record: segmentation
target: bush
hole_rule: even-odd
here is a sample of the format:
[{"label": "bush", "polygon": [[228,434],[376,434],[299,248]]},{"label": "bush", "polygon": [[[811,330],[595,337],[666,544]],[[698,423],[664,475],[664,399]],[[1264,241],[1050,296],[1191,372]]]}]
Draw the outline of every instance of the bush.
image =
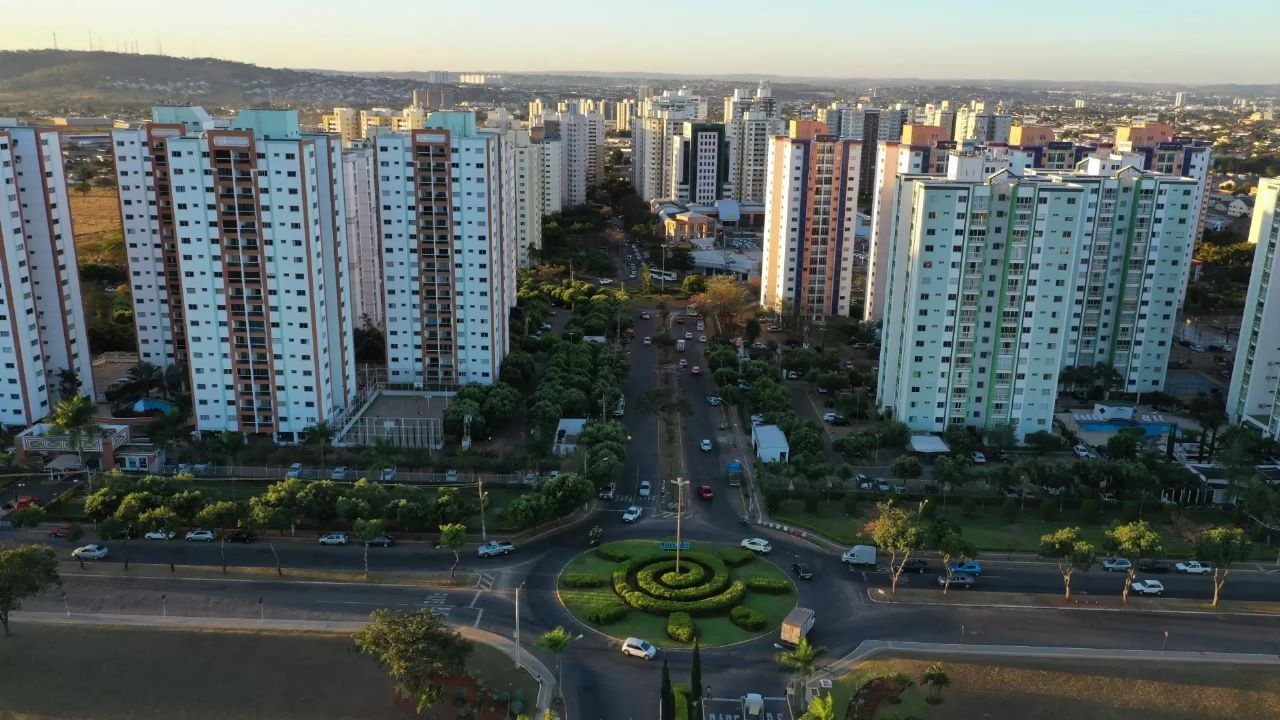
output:
[{"label": "bush", "polygon": [[668,615],[667,629],[666,630],[669,637],[678,642],[689,643],[693,641],[695,633],[692,617],[687,612],[673,612]]},{"label": "bush", "polygon": [[1079,509],[1079,518],[1082,523],[1087,524],[1093,524],[1097,523],[1100,513],[1100,506],[1097,500],[1088,499],[1081,502]]},{"label": "bush", "polygon": [[[693,616],[713,615],[740,603],[746,592],[745,585],[740,581],[734,581],[722,593],[699,600],[686,601],[658,599],[639,591],[628,589],[623,580],[623,591],[618,593],[628,605],[635,609],[652,614],[664,615],[674,612],[686,612]],[[619,588],[615,572],[615,592]]]},{"label": "bush", "polygon": [[690,720],[691,706],[690,690],[688,686],[684,684],[676,684],[673,689],[674,707],[674,716],[675,720]]},{"label": "bush", "polygon": [[605,576],[588,573],[568,573],[561,576],[562,585],[567,588],[593,588],[606,586],[609,582],[609,578]]},{"label": "bush", "polygon": [[685,588],[694,586],[704,582],[707,576],[707,568],[697,563],[685,563],[681,562],[681,571],[678,575],[674,569],[669,572],[663,574],[658,578],[663,585],[670,588]]},{"label": "bush", "polygon": [[967,497],[962,503],[962,515],[966,518],[973,518],[978,515],[979,507],[977,500],[971,497]]},{"label": "bush", "polygon": [[730,610],[730,619],[732,623],[745,630],[752,631],[757,631],[763,629],[766,625],[766,619],[764,615],[758,611],[744,606],[736,606]]},{"label": "bush", "polygon": [[1018,509],[1017,503],[1011,498],[1006,498],[1002,504],[1000,510],[1001,517],[1006,520],[1013,520],[1016,518]]},{"label": "bush", "polygon": [[715,565],[708,568],[714,573],[710,579],[695,585],[683,587],[668,587],[659,579],[666,574],[674,572],[675,559],[642,563],[642,567],[635,572],[635,584],[644,592],[653,597],[666,600],[698,600],[721,592],[728,586],[730,579],[728,568],[717,558],[688,552],[681,560],[682,567],[686,564],[695,565],[700,563],[710,565],[706,560],[714,559]]},{"label": "bush", "polygon": [[808,491],[803,496],[803,507],[805,512],[809,514],[816,514],[818,510],[819,497],[816,492]]},{"label": "bush", "polygon": [[1057,519],[1059,512],[1058,501],[1051,498],[1046,498],[1041,502],[1039,510],[1041,518],[1047,522],[1053,521]]},{"label": "bush", "polygon": [[628,614],[629,608],[622,601],[611,600],[597,605],[590,610],[587,616],[588,621],[598,624],[608,624],[620,620]]},{"label": "bush", "polygon": [[720,556],[728,567],[737,568],[749,563],[756,559],[756,554],[751,551],[741,548],[729,548],[721,551]]},{"label": "bush", "polygon": [[1125,501],[1122,506],[1122,516],[1123,522],[1128,523],[1138,521],[1140,514],[1140,504],[1136,501]]},{"label": "bush", "polygon": [[858,498],[856,494],[851,492],[846,494],[843,500],[843,509],[845,514],[851,516],[856,516],[858,509]]},{"label": "bush", "polygon": [[792,590],[792,585],[788,580],[775,578],[768,578],[754,577],[747,580],[746,585],[749,590],[769,594],[786,594]]},{"label": "bush", "polygon": [[604,545],[596,548],[595,553],[601,559],[612,562],[624,562],[630,559],[630,554],[616,546]]}]

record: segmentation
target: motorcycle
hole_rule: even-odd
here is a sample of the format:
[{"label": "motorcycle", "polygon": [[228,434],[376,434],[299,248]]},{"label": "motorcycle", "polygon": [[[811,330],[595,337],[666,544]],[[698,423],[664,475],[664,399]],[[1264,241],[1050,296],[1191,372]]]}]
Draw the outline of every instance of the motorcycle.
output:
[{"label": "motorcycle", "polygon": [[739,524],[745,526],[750,526],[750,520],[747,515],[739,516]]},{"label": "motorcycle", "polygon": [[603,532],[602,528],[596,525],[589,533],[589,546],[592,547],[597,546],[600,542]]}]

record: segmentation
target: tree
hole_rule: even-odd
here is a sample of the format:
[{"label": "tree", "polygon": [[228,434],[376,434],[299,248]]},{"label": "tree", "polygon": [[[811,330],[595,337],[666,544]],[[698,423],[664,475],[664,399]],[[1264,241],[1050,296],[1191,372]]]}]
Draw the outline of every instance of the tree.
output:
[{"label": "tree", "polygon": [[36,527],[45,520],[47,513],[44,507],[34,506],[24,508],[12,511],[8,516],[14,527],[23,530]]},{"label": "tree", "polygon": [[83,466],[83,439],[89,428],[93,426],[93,416],[96,411],[96,407],[90,399],[82,395],[76,395],[72,397],[61,400],[55,406],[50,418],[53,425],[61,431],[66,433],[70,443],[75,450]]},{"label": "tree", "polygon": [[137,517],[137,525],[144,533],[156,531],[168,533],[175,533],[180,524],[180,520],[177,513],[171,508],[166,506],[161,506],[144,511]]},{"label": "tree", "polygon": [[356,538],[362,542],[363,548],[364,578],[368,580],[368,552],[371,541],[385,534],[386,530],[385,520],[380,519],[369,519],[359,518],[354,522],[353,529]]},{"label": "tree", "polygon": [[761,333],[762,329],[760,321],[755,317],[751,317],[746,320],[744,331],[747,343],[754,343]]},{"label": "tree", "polygon": [[877,504],[877,516],[866,524],[864,531],[870,535],[875,543],[881,550],[890,552],[891,595],[896,595],[896,589],[904,567],[912,552],[923,547],[927,538],[918,513],[896,505],[891,501],[885,501]]},{"label": "tree", "polygon": [[306,436],[306,442],[318,446],[320,454],[320,468],[322,475],[325,469],[325,461],[327,448],[337,434],[337,429],[326,421],[322,421],[303,429]]},{"label": "tree", "polygon": [[943,688],[949,686],[951,682],[941,663],[934,663],[924,670],[922,677],[922,682],[930,687],[930,696],[936,704],[941,698],[941,692]]},{"label": "tree", "polygon": [[794,648],[781,651],[775,655],[775,660],[784,667],[796,673],[800,686],[804,687],[807,683],[807,677],[815,672],[818,660],[826,654],[827,648],[811,646],[807,638],[802,638]]},{"label": "tree", "polygon": [[1231,564],[1246,559],[1249,553],[1249,543],[1242,528],[1219,527],[1204,529],[1196,537],[1193,543],[1193,555],[1197,560],[1210,564],[1213,568],[1213,579],[1214,587],[1212,607],[1218,608],[1221,590],[1226,581]]},{"label": "tree", "polygon": [[[1162,545],[1159,535],[1144,521],[1137,521],[1114,527],[1106,532],[1106,549],[1109,553],[1126,555],[1133,558],[1154,557],[1159,555]],[[1126,574],[1126,579],[1122,592],[1123,603],[1127,605],[1128,594],[1137,571],[1137,564],[1134,562]]]},{"label": "tree", "polygon": [[648,264],[641,264],[638,274],[640,285],[640,292],[645,295],[652,293],[653,288],[652,273]]},{"label": "tree", "polygon": [[706,313],[715,316],[718,326],[722,328],[727,324],[727,320],[742,310],[746,303],[746,297],[744,285],[737,281],[735,277],[724,275],[718,275],[707,279],[705,291],[696,295],[691,299]]},{"label": "tree", "polygon": [[901,479],[912,479],[920,477],[923,471],[919,459],[911,455],[903,455],[895,459],[890,468],[890,473],[893,477]]},{"label": "tree", "polygon": [[661,676],[661,685],[660,689],[661,697],[661,720],[674,720],[675,716],[675,700],[671,682],[668,662],[666,654],[664,654]]},{"label": "tree", "polygon": [[801,716],[800,720],[835,720],[834,698],[831,694],[816,696],[809,704],[805,713]]},{"label": "tree", "polygon": [[125,571],[129,569],[128,540],[132,530],[126,522],[117,517],[113,516],[102,519],[98,524],[98,533],[101,540],[120,539],[124,566]]},{"label": "tree", "polygon": [[[948,593],[953,572],[951,568],[953,560],[974,557],[977,553],[976,547],[964,539],[962,533],[962,528],[949,520],[940,518],[931,523],[927,530],[928,546],[937,551],[945,575],[948,581],[943,587],[944,597]],[[930,507],[926,505],[922,510]]]},{"label": "tree", "polygon": [[240,508],[236,503],[226,500],[222,500],[207,504],[198,511],[194,519],[196,524],[202,527],[217,529],[234,527],[237,523],[240,513]]},{"label": "tree", "polygon": [[705,291],[706,287],[706,282],[703,276],[695,274],[687,275],[682,284],[682,288],[685,293],[691,295],[695,295]]},{"label": "tree", "polygon": [[537,646],[551,653],[556,659],[557,686],[556,691],[559,696],[563,697],[562,690],[562,656],[574,639],[573,635],[561,625],[542,634],[537,642]]},{"label": "tree", "polygon": [[699,641],[695,637],[692,651],[691,666],[691,684],[692,696],[698,699],[695,701],[701,703],[703,691]]},{"label": "tree", "polygon": [[1046,534],[1041,537],[1040,555],[1047,558],[1055,559],[1064,582],[1064,599],[1070,599],[1072,575],[1076,571],[1087,572],[1097,559],[1096,547],[1080,538],[1080,527],[1065,527],[1053,533]]},{"label": "tree", "polygon": [[440,547],[452,550],[454,556],[454,562],[450,569],[450,580],[455,577],[456,568],[460,560],[458,551],[466,544],[466,526],[460,523],[449,523],[438,526],[441,533]]},{"label": "tree", "polygon": [[400,455],[400,449],[389,439],[385,437],[377,437],[371,445],[365,447],[362,452],[362,458],[369,468],[372,476],[377,477],[376,473],[379,473],[381,468],[388,467],[395,468]]},{"label": "tree", "polygon": [[1001,422],[994,424],[985,431],[987,445],[995,450],[1007,452],[1017,446],[1016,430],[1012,423]]},{"label": "tree", "polygon": [[238,457],[245,447],[244,437],[237,432],[223,431],[216,436],[216,452],[224,458],[228,466],[234,466]]},{"label": "tree", "polygon": [[82,382],[78,374],[73,369],[65,368],[57,371],[56,375],[57,381],[57,387],[59,399],[64,400],[80,395],[80,390],[82,386]]},{"label": "tree", "polygon": [[370,623],[353,635],[354,644],[359,651],[375,658],[393,680],[398,696],[415,701],[420,713],[438,700],[442,691],[441,680],[462,673],[474,645],[456,632],[449,630],[443,619],[427,609],[410,612],[380,608],[371,613]]},{"label": "tree", "polygon": [[10,636],[10,612],[21,608],[21,603],[25,598],[36,595],[53,586],[61,586],[61,580],[58,573],[58,560],[53,550],[41,545],[29,544],[11,548],[0,548],[0,623],[3,627],[5,638]]}]

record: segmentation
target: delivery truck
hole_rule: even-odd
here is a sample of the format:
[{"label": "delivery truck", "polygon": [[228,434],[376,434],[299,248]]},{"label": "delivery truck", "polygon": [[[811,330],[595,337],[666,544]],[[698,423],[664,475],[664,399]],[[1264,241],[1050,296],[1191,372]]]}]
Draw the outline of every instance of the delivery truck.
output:
[{"label": "delivery truck", "polygon": [[806,608],[796,607],[784,618],[781,627],[781,635],[780,639],[782,643],[791,646],[795,646],[808,635],[814,624],[816,615],[814,611]]},{"label": "delivery truck", "polygon": [[685,351],[686,347],[686,340],[682,339],[678,339],[676,342],[676,350],[680,352]]}]

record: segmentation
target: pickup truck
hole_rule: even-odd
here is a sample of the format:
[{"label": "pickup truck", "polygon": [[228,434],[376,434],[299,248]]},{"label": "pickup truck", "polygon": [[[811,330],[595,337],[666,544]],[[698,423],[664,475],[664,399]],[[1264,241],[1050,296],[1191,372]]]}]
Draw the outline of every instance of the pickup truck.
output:
[{"label": "pickup truck", "polygon": [[1176,572],[1186,574],[1206,574],[1212,572],[1212,566],[1204,565],[1197,561],[1188,561],[1186,562],[1180,562],[1175,564],[1174,568]]}]

